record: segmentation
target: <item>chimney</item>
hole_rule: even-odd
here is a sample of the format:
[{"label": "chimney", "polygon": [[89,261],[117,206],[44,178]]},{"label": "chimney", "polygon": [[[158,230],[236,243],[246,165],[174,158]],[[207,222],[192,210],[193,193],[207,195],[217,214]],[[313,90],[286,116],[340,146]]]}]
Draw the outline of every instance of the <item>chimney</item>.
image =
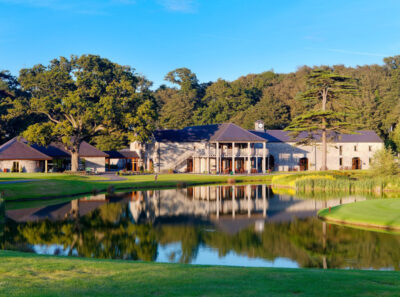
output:
[{"label": "chimney", "polygon": [[261,120],[257,120],[255,123],[255,131],[260,131],[264,132],[265,131],[264,128],[264,122]]}]

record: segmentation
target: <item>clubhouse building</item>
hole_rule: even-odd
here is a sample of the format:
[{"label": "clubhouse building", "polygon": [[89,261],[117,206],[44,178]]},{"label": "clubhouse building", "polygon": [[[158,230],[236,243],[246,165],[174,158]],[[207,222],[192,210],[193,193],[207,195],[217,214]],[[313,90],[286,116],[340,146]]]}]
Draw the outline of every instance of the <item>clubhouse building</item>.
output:
[{"label": "clubhouse building", "polygon": [[[131,143],[130,150],[136,152],[144,162],[143,166],[158,173],[171,172],[241,174],[245,173],[249,174],[264,173],[274,171],[294,171],[321,170],[322,150],[320,137],[315,134],[313,143],[309,145],[296,145],[299,141],[305,137],[306,133],[301,133],[296,139],[292,138],[288,131],[278,130],[265,130],[263,121],[256,121],[254,130],[247,130],[231,123],[187,127],[182,129],[162,130],[155,131],[152,143],[144,145],[137,142]],[[382,139],[373,131],[364,130],[349,134],[336,135],[328,144],[327,166],[329,170],[368,169],[370,165],[371,159],[376,151],[384,147]]]},{"label": "clubhouse building", "polygon": [[[231,123],[217,124],[187,127],[182,129],[162,130],[155,130],[151,143],[143,144],[133,141],[128,149],[103,152],[86,142],[82,143],[79,149],[80,161],[80,170],[88,170],[100,173],[109,170],[117,170],[138,171],[143,168],[158,173],[176,172],[181,173],[242,174],[255,174],[276,171],[296,171],[321,170],[322,150],[320,136],[315,135],[311,145],[297,145],[307,134],[301,134],[294,140],[287,131],[279,130],[265,130],[263,121],[256,121],[254,130],[247,130]],[[13,172],[58,172],[70,169],[71,157],[69,153],[61,144],[53,143],[47,147],[28,143],[24,138],[16,137],[0,146],[0,171]],[[371,159],[376,151],[384,147],[383,141],[374,131],[357,131],[353,134],[336,135],[328,144],[327,166],[329,170],[368,169],[370,165]]]}]

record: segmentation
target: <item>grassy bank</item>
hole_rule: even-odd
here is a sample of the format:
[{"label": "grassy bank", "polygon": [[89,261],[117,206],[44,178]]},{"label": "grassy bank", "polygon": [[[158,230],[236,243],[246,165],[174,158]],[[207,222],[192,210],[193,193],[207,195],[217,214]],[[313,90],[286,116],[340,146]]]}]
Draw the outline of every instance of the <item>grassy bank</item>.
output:
[{"label": "grassy bank", "polygon": [[380,228],[390,230],[400,230],[400,199],[380,199],[378,200],[370,200],[337,206],[330,209],[322,209],[318,214],[322,219],[336,223],[353,225],[361,227],[374,228]]},{"label": "grassy bank", "polygon": [[379,296],[400,296],[400,278],[398,272],[328,270],[296,269],[245,268],[233,267],[198,266],[175,264],[137,263],[122,261],[82,259],[32,255],[15,252],[0,251],[0,263],[0,296],[7,296],[123,296],[243,296]]},{"label": "grassy bank", "polygon": [[119,190],[123,189],[130,190],[153,189],[162,188],[170,188],[199,185],[225,183],[229,181],[235,181],[236,183],[247,182],[270,182],[272,175],[240,176],[228,176],[181,174],[169,174],[159,175],[157,181],[154,180],[154,175],[145,175],[125,176],[126,180],[118,181],[101,181],[105,177],[93,176],[79,176],[63,174],[6,174],[2,173],[0,176],[0,181],[7,181],[35,179],[35,181],[20,183],[16,183],[0,184],[0,192],[4,192],[4,198],[6,201],[19,200],[28,200],[42,198],[51,199],[83,194],[88,194],[110,190],[111,186],[114,190]]},{"label": "grassy bank", "polygon": [[377,196],[385,194],[386,195],[398,196],[400,192],[400,176],[378,177],[374,176],[371,172],[365,171],[327,171],[325,172],[313,172],[278,175],[274,176],[271,182],[274,187],[282,187],[290,189],[297,193],[322,193],[327,194],[331,193],[340,194],[369,194]]}]

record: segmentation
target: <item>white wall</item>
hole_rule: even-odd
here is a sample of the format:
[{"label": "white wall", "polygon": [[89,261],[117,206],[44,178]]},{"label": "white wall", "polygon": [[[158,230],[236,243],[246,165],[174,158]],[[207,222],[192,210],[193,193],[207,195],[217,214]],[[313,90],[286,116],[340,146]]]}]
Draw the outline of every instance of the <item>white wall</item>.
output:
[{"label": "white wall", "polygon": [[[311,146],[297,146],[293,143],[266,143],[270,153],[275,158],[275,170],[280,171],[288,171],[289,168],[298,170],[300,169],[299,160],[304,157],[308,158],[308,170],[319,170],[322,166],[322,149],[321,145]],[[369,169],[371,159],[376,151],[384,147],[384,143],[328,143],[327,166],[329,170],[350,169],[352,168],[352,159],[357,156],[361,161],[361,169]],[[342,148],[342,154],[340,154],[340,145]],[[342,165],[340,165],[340,158],[342,158]],[[356,145],[357,151],[353,150]]]},{"label": "white wall", "polygon": [[19,165],[21,169],[22,167],[22,172],[32,173],[37,172],[43,172],[44,170],[44,161],[24,160],[2,160],[4,161],[0,161],[0,169],[2,173],[4,169],[8,169],[9,172],[11,172],[13,166],[13,162],[19,162]]},{"label": "white wall", "polygon": [[98,157],[82,158],[81,156],[81,159],[84,159],[86,168],[92,168],[95,170],[93,171],[101,172],[105,172],[105,157]]}]

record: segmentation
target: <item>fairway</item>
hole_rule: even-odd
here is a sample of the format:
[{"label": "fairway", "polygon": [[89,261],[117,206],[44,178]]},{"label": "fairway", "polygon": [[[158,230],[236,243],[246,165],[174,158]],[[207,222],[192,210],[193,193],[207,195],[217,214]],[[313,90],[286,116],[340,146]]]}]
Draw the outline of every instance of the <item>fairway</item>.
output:
[{"label": "fairway", "polygon": [[363,227],[381,228],[386,229],[400,230],[400,199],[380,199],[378,200],[368,200],[334,207],[330,209],[323,209],[318,214],[320,217],[328,221],[339,223],[357,225]]},{"label": "fairway", "polygon": [[0,296],[7,296],[111,296],[115,297],[136,296],[367,296],[400,296],[400,278],[398,272],[353,271],[333,270],[251,268],[202,266],[175,264],[164,264],[107,260],[100,260],[46,256],[40,256],[16,252],[0,251],[0,273],[1,277],[0,286]]},{"label": "fairway", "polygon": [[[243,175],[211,175],[189,174],[159,174],[156,182],[154,174],[142,175],[123,176],[124,180],[108,180],[107,176],[83,176],[64,174],[36,174],[14,173],[10,174],[0,173],[0,192],[4,193],[4,198],[6,201],[17,200],[23,200],[61,198],[78,195],[89,194],[106,191],[111,189],[116,190],[139,190],[150,189],[171,188],[232,182],[239,183],[251,182],[254,183],[269,183],[273,175],[251,175],[247,176]],[[2,183],[3,182],[29,180],[36,179],[33,181],[14,183]]]}]

